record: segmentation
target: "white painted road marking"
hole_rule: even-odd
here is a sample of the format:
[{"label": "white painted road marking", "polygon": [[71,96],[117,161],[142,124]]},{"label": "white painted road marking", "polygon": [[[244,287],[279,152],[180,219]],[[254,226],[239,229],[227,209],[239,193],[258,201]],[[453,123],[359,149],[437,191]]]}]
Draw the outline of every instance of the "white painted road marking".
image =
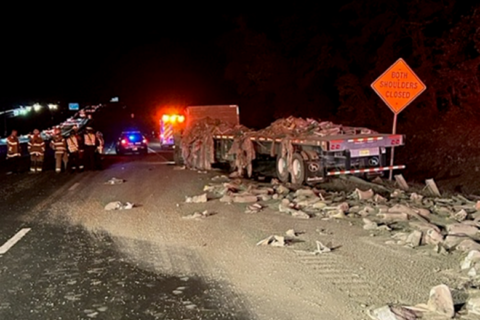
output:
[{"label": "white painted road marking", "polygon": [[0,255],[4,254],[12,247],[24,236],[32,229],[29,228],[23,228],[3,245],[0,248]]},{"label": "white painted road marking", "polygon": [[69,191],[73,191],[79,184],[78,182],[76,183],[69,188]]},{"label": "white painted road marking", "polygon": [[173,161],[144,161],[146,162],[142,162],[142,164],[155,165],[162,165],[175,164],[175,162]]}]

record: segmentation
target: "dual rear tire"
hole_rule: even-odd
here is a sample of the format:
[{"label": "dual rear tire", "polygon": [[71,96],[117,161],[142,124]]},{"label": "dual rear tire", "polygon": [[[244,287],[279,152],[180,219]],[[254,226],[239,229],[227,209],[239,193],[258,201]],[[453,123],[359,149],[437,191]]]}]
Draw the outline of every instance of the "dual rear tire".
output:
[{"label": "dual rear tire", "polygon": [[287,158],[279,155],[276,160],[276,173],[277,177],[281,182],[285,183],[290,181],[292,184],[299,185],[303,184],[305,181],[305,166],[304,161],[300,154],[294,153],[292,159],[292,166],[290,171],[288,165]]}]

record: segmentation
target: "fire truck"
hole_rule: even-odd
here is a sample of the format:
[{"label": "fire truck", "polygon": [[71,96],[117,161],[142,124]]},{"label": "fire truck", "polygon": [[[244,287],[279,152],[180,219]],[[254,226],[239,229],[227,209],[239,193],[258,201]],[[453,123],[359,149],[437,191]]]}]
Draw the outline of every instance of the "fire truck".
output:
[{"label": "fire truck", "polygon": [[163,114],[160,120],[160,144],[161,148],[165,149],[174,148],[175,144],[175,138],[174,138],[177,133],[181,133],[182,129],[183,129],[185,120],[185,116],[181,114]]}]

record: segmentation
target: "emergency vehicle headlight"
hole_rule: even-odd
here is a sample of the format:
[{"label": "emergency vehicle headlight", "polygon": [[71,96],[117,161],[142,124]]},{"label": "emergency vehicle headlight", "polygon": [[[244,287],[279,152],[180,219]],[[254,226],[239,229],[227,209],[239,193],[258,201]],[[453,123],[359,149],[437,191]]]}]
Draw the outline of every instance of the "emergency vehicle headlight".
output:
[{"label": "emergency vehicle headlight", "polygon": [[182,115],[181,114],[178,118],[178,122],[181,123],[183,123],[185,119],[186,118]]},{"label": "emergency vehicle headlight", "polygon": [[163,115],[162,117],[162,121],[164,122],[168,122],[170,119],[171,118],[167,115]]}]

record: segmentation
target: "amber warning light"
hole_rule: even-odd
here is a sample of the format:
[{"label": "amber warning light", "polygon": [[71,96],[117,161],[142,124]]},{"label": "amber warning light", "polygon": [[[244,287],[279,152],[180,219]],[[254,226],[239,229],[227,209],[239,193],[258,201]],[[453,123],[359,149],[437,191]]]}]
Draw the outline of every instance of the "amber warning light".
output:
[{"label": "amber warning light", "polygon": [[182,115],[163,115],[162,118],[162,120],[164,123],[169,122],[174,123],[178,122],[179,123],[183,123],[185,119],[186,118]]}]

